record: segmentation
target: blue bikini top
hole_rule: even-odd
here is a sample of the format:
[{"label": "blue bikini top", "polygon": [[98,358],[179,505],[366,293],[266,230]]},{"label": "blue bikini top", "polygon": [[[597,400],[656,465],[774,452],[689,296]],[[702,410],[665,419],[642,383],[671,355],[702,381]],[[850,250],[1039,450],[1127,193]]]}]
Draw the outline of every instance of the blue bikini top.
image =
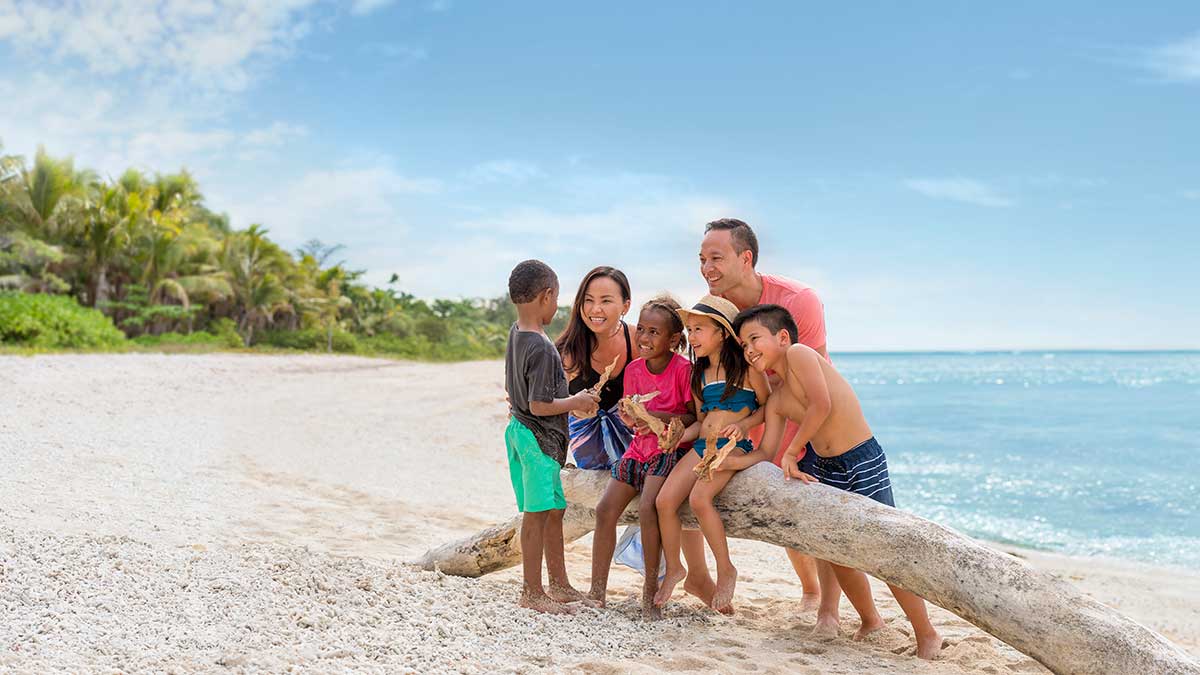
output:
[{"label": "blue bikini top", "polygon": [[726,383],[721,380],[703,384],[701,413],[707,413],[712,410],[724,410],[736,412],[748,408],[752,414],[759,406],[756,393],[752,389],[740,388],[727,398],[723,400],[721,399]]}]

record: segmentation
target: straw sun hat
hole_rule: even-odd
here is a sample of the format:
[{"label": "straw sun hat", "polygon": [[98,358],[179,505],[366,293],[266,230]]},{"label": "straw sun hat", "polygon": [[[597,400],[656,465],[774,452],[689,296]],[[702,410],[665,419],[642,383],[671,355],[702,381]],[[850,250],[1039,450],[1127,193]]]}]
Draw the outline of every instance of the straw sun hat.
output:
[{"label": "straw sun hat", "polygon": [[690,309],[682,309],[676,310],[685,323],[689,315],[700,315],[714,320],[726,330],[727,334],[735,339],[738,339],[731,325],[738,312],[737,307],[730,301],[713,295],[706,295]]}]

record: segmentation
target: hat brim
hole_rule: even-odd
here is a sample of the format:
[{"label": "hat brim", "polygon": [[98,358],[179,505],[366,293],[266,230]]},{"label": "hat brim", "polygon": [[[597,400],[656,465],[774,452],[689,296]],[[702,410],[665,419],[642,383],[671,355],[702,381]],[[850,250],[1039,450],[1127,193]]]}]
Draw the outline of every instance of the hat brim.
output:
[{"label": "hat brim", "polygon": [[711,319],[719,324],[726,330],[729,337],[739,340],[730,322],[723,314],[716,310],[711,308],[701,308],[695,307],[690,309],[681,308],[676,310],[682,320],[686,321],[689,315],[702,316]]}]

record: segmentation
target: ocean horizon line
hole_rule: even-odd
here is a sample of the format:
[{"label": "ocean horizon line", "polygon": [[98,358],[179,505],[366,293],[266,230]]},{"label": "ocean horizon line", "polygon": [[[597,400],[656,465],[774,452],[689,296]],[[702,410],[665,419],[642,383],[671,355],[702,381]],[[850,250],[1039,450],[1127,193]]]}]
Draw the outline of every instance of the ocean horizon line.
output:
[{"label": "ocean horizon line", "polygon": [[830,355],[864,356],[960,355],[964,356],[977,355],[1067,354],[1119,354],[1142,355],[1169,354],[1193,354],[1200,355],[1200,348],[1168,349],[1147,348],[1143,349],[1066,348],[1023,348],[1019,349],[987,348],[985,349],[877,349],[850,350],[839,349],[831,350]]}]

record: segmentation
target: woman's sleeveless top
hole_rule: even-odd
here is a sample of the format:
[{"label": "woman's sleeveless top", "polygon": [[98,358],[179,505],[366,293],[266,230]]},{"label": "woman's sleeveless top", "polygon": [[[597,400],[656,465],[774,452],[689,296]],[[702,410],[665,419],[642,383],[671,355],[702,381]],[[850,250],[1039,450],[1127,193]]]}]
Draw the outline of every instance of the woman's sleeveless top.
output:
[{"label": "woman's sleeveless top", "polygon": [[[629,328],[627,324],[623,324],[626,347],[626,361],[621,371],[613,374],[600,393],[599,408],[603,410],[612,410],[623,395],[623,379],[624,369],[632,359],[632,346]],[[578,376],[569,382],[569,393],[574,394],[593,386],[600,381],[600,373],[593,368],[590,358]]]}]

